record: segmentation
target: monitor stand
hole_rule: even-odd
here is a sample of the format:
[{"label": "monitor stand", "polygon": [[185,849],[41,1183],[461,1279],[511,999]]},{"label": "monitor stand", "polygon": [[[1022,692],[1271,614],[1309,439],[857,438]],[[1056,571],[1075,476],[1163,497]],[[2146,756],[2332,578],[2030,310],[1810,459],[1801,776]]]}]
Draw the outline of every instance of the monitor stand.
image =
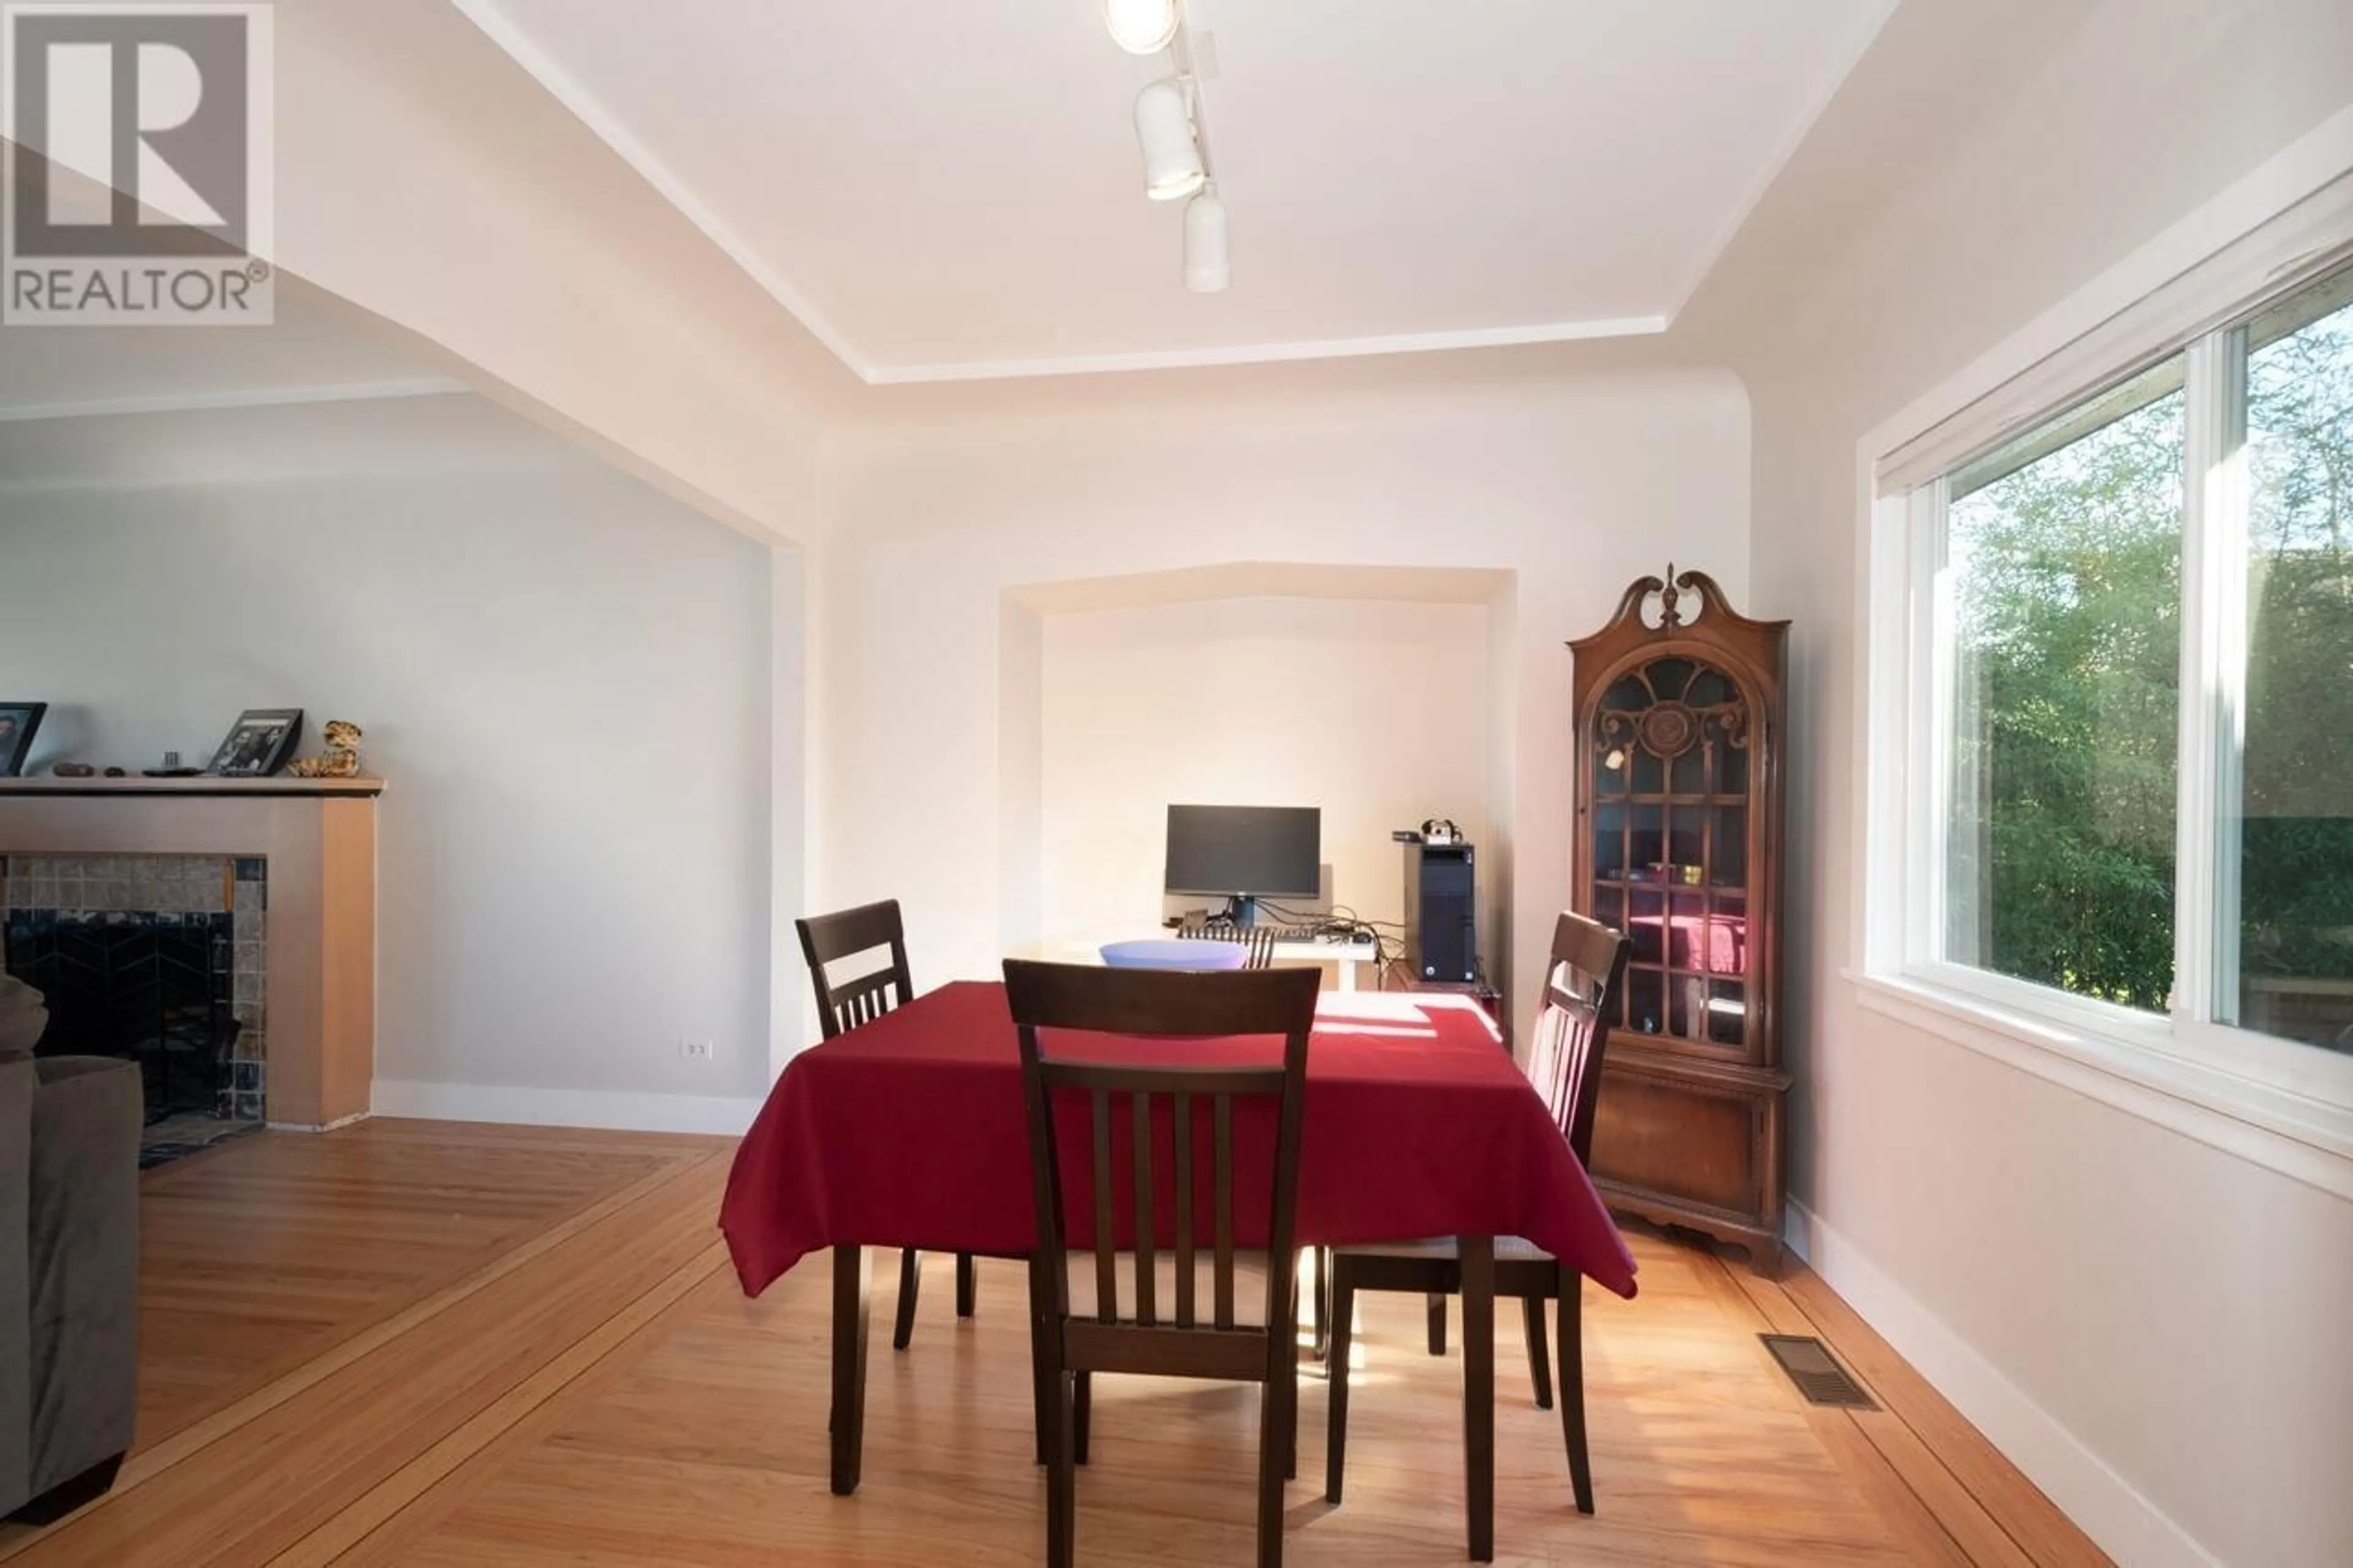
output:
[{"label": "monitor stand", "polygon": [[1257,901],[1253,895],[1236,894],[1229,896],[1224,908],[1211,919],[1211,923],[1228,924],[1238,930],[1250,930],[1256,925]]}]

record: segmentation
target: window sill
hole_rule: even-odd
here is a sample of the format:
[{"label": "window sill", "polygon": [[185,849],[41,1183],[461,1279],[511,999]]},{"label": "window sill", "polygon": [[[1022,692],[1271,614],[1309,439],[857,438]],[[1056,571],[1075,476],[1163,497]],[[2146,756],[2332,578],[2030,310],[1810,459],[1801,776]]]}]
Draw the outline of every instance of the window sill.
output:
[{"label": "window sill", "polygon": [[2110,1037],[2071,1024],[2061,1024],[1917,979],[1844,971],[1864,1009],[1927,1033],[2341,1198],[2353,1200],[2353,1109],[2295,1093],[2142,1043]]}]

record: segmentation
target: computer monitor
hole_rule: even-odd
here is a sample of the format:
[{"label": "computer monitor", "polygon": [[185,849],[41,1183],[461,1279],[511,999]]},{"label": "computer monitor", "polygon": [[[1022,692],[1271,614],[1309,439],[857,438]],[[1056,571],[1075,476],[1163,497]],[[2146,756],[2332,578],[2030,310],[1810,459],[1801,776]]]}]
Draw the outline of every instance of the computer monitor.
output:
[{"label": "computer monitor", "polygon": [[1165,889],[1169,893],[1222,895],[1229,899],[1226,913],[1240,925],[1253,921],[1255,898],[1314,898],[1320,894],[1320,808],[1170,805],[1167,815]]}]

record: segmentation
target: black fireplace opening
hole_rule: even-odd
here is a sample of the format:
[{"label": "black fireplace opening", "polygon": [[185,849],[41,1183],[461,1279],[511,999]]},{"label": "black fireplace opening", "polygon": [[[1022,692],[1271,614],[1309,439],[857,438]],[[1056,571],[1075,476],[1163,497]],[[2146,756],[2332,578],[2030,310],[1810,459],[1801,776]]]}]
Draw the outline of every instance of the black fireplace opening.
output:
[{"label": "black fireplace opening", "polygon": [[234,1010],[233,916],[227,913],[32,911],[11,911],[6,926],[8,971],[44,994],[50,1018],[36,1054],[101,1056],[132,1059],[142,1066],[149,1123],[190,1111],[226,1117],[236,1104],[233,1058],[239,1027]]}]

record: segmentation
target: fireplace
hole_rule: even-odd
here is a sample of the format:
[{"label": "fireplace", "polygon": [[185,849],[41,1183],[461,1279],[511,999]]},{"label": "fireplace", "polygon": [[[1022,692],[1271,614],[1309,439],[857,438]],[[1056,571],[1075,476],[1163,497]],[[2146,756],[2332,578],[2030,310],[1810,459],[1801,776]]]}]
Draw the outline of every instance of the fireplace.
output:
[{"label": "fireplace", "polygon": [[51,1017],[40,1053],[109,1056],[135,1059],[142,1068],[150,1125],[194,1113],[229,1121],[259,1122],[265,1105],[265,862],[210,856],[16,857],[5,863],[6,970],[44,993]]},{"label": "fireplace", "polygon": [[[230,1124],[184,1114],[149,1130],[152,1140],[184,1123],[327,1130],[369,1113],[374,1078],[376,808],[384,785],[378,778],[0,778],[0,937],[9,937],[10,964],[55,962],[41,948],[71,916],[178,916],[184,939],[192,917],[227,916],[229,1015],[237,1028],[227,1039]],[[196,1060],[219,1045],[212,1012],[220,984],[218,921],[196,922],[213,939],[203,986],[187,985],[163,1047],[173,1064],[175,1094],[190,1088]],[[41,915],[58,917],[45,934]]]}]

